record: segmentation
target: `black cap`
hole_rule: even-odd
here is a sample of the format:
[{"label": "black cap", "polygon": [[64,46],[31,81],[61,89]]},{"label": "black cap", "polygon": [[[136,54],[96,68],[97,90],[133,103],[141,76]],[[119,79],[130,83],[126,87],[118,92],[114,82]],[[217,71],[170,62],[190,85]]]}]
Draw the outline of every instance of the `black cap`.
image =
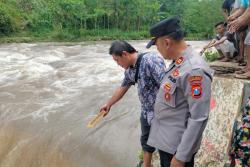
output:
[{"label": "black cap", "polygon": [[153,45],[155,45],[156,39],[163,36],[168,35],[181,29],[180,22],[180,20],[178,16],[172,16],[154,25],[150,28],[150,34],[152,37],[151,41],[147,44],[146,48],[150,48]]}]

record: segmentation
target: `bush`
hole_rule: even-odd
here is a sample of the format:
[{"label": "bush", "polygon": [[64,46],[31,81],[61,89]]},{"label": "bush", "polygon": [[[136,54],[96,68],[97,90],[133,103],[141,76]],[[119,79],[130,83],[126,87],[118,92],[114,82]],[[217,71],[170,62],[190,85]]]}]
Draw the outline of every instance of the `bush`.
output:
[{"label": "bush", "polygon": [[60,41],[73,41],[77,39],[78,37],[79,39],[80,33],[79,31],[75,31],[70,29],[55,29],[53,35],[52,33],[52,38],[53,38]]},{"label": "bush", "polygon": [[6,35],[10,34],[13,30],[13,26],[12,25],[10,16],[8,16],[8,15],[5,11],[0,8],[0,35]]}]

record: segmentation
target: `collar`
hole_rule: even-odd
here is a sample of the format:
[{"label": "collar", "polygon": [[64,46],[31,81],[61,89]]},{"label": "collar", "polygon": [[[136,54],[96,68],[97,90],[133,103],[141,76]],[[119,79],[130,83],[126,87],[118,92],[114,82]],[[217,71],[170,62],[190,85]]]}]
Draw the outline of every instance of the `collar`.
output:
[{"label": "collar", "polygon": [[175,66],[177,66],[177,67],[182,65],[184,61],[185,62],[188,58],[188,54],[189,56],[192,51],[192,47],[188,45],[188,46],[176,60],[175,61],[174,60]]},{"label": "collar", "polygon": [[135,63],[128,68],[135,69],[136,68],[136,64],[138,60],[139,54],[141,53],[137,53],[137,55]]}]

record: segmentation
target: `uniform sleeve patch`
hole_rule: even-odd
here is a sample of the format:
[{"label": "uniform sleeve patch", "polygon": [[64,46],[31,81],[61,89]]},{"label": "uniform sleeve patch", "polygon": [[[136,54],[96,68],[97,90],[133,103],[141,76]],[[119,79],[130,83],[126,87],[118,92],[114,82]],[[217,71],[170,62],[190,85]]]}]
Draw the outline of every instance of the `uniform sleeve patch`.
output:
[{"label": "uniform sleeve patch", "polygon": [[201,82],[203,78],[202,76],[192,76],[190,77],[189,78],[189,82],[192,82],[190,83],[195,82]]},{"label": "uniform sleeve patch", "polygon": [[191,84],[192,97],[197,99],[201,97],[202,95],[202,87],[201,83],[194,83],[196,84]]}]

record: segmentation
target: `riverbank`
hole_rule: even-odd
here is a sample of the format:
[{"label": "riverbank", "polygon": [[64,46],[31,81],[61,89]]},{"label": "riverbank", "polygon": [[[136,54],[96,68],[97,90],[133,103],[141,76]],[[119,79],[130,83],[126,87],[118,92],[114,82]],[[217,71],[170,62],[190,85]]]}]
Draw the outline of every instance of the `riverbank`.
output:
[{"label": "riverbank", "polygon": [[[149,32],[147,31],[124,31],[116,29],[108,30],[87,30],[81,29],[77,31],[75,31],[64,29],[65,30],[54,31],[46,30],[38,32],[34,32],[26,31],[18,33],[16,33],[6,36],[0,36],[0,43],[24,43],[45,42],[72,42],[91,41],[112,40],[122,39],[123,40],[140,40],[149,39],[150,37]],[[204,38],[203,34],[188,34],[186,38],[188,40],[204,40]]]}]

